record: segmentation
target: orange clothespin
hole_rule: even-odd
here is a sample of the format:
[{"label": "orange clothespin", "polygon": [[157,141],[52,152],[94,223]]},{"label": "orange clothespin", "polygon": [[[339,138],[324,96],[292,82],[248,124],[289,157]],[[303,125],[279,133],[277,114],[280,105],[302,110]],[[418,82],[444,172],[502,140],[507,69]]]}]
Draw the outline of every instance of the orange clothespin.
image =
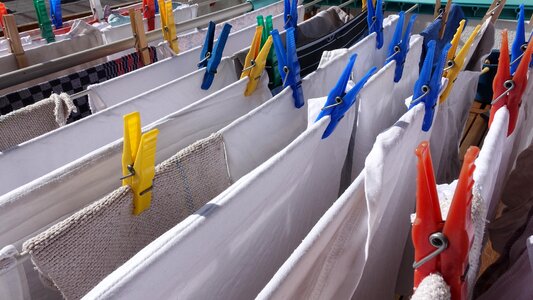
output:
[{"label": "orange clothespin", "polygon": [[258,82],[264,70],[266,65],[266,61],[273,42],[272,37],[273,36],[269,36],[261,49],[261,42],[263,30],[263,26],[257,26],[255,34],[251,45],[248,53],[245,60],[245,64],[243,70],[241,74],[241,79],[248,76],[249,80],[245,92],[245,96],[249,96],[256,90]]},{"label": "orange clothespin", "polygon": [[122,184],[130,186],[134,194],[134,209],[133,214],[138,215],[150,207],[152,192],[153,179],[155,174],[155,158],[158,129],[153,129],[141,135],[141,124],[140,115],[137,111],[124,116],[124,136],[122,162],[122,168],[123,178],[121,176]]},{"label": "orange clothespin", "polygon": [[522,99],[528,80],[527,75],[529,66],[533,52],[533,42],[530,42],[524,53],[520,63],[514,75],[511,74],[509,49],[508,44],[508,34],[506,29],[502,33],[502,41],[497,72],[493,82],[493,96],[492,107],[489,122],[489,127],[491,126],[494,116],[498,109],[505,105],[509,111],[509,119],[508,136],[512,134],[515,128]]},{"label": "orange clothespin", "polygon": [[412,228],[412,239],[415,247],[414,280],[415,290],[423,279],[433,273],[440,273],[451,289],[451,299],[458,300],[467,299],[467,284],[465,280],[465,276],[468,269],[468,255],[473,239],[474,232],[471,217],[473,175],[475,168],[474,162],[479,153],[479,148],[471,147],[467,150],[456,189],[447,217],[445,221],[442,219],[428,141],[423,141],[415,151],[418,158],[417,192],[416,203],[416,216]]}]

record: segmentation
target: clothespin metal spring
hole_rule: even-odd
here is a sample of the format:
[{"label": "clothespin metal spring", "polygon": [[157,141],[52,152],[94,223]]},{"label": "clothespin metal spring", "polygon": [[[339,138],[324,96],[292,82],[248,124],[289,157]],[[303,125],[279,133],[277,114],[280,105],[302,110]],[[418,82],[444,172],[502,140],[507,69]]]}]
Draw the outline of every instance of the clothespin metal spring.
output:
[{"label": "clothespin metal spring", "polygon": [[500,101],[504,96],[508,96],[509,92],[515,88],[515,82],[512,80],[509,80],[505,81],[503,86],[507,89],[507,90],[496,98],[491,102],[491,105],[493,105]]},{"label": "clothespin metal spring", "polygon": [[432,252],[422,259],[417,262],[415,261],[413,264],[413,269],[417,269],[426,263],[440,254],[445,250],[448,248],[448,240],[446,236],[441,232],[437,232],[432,234],[431,234],[429,238],[429,241],[432,246],[437,248],[436,250]]}]

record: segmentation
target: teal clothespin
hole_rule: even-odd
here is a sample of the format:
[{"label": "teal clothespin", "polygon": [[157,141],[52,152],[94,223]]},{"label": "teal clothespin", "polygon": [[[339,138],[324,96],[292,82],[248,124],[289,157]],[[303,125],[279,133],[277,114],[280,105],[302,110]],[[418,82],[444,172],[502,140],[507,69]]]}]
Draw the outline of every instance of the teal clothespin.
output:
[{"label": "teal clothespin", "polygon": [[55,41],[55,36],[52,29],[51,22],[48,16],[44,0],[35,0],[33,1],[37,16],[42,38],[46,40],[49,44],[50,43]]}]

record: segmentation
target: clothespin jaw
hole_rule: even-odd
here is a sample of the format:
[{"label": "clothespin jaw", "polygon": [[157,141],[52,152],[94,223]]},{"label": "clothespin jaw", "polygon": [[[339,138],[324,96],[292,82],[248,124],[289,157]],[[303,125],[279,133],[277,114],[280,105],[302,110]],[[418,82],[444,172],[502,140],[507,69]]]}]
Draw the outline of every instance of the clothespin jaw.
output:
[{"label": "clothespin jaw", "polygon": [[367,19],[369,34],[376,32],[376,45],[377,49],[381,49],[384,43],[383,30],[383,7],[382,0],[377,0],[375,7],[372,0],[367,0]]},{"label": "clothespin jaw", "polygon": [[412,237],[415,248],[414,279],[415,290],[423,279],[433,273],[440,273],[450,287],[452,295],[451,299],[467,299],[465,275],[468,269],[468,255],[473,239],[473,228],[471,218],[473,175],[475,168],[474,162],[479,153],[479,148],[471,147],[467,150],[455,193],[445,222],[443,221],[439,204],[430,152],[429,142],[425,141],[420,144],[416,151],[418,159],[416,215],[412,228]]},{"label": "clothespin jaw", "polygon": [[129,10],[129,14],[131,22],[130,23],[133,33],[135,40],[135,48],[137,49],[144,66],[151,64],[150,54],[148,50],[148,44],[145,33],[144,28],[143,20],[139,12],[133,8]]},{"label": "clothespin jaw", "polygon": [[428,43],[428,50],[419,78],[415,84],[415,87],[413,95],[413,100],[411,101],[409,109],[415,107],[418,103],[423,102],[425,106],[425,113],[422,128],[422,130],[427,132],[431,128],[437,103],[439,96],[441,85],[441,80],[446,59],[447,54],[452,44],[446,44],[435,69],[432,70],[433,59],[436,54],[436,42],[433,40]]},{"label": "clothespin jaw", "polygon": [[212,53],[213,46],[214,40],[215,28],[216,26],[214,22],[210,21],[208,25],[208,27],[204,44],[201,51],[200,58],[200,62],[197,64],[198,68],[202,68],[207,66],[208,59],[211,57]]},{"label": "clothespin jaw", "polygon": [[283,87],[291,86],[296,108],[301,108],[305,103],[301,84],[300,67],[296,51],[295,30],[293,27],[286,30],[286,53],[279,33],[275,28],[271,33],[273,39],[276,55],[278,59],[278,69],[280,74],[283,79]]},{"label": "clothespin jaw", "polygon": [[395,59],[396,63],[395,76],[394,81],[398,83],[401,79],[403,72],[404,66],[409,49],[409,40],[411,35],[411,31],[417,16],[416,14],[412,15],[410,19],[407,28],[402,38],[403,25],[404,25],[405,14],[403,11],[399,13],[399,18],[393,37],[392,41],[389,47],[389,51],[387,61],[386,59],[386,64]]},{"label": "clothespin jaw", "polygon": [[474,182],[473,174],[475,170],[475,161],[480,152],[479,148],[472,146],[467,150],[454,195],[442,232],[448,240],[449,246],[440,256],[440,269],[444,279],[450,287],[452,299],[468,299],[466,276],[469,266],[468,254],[472,244],[474,236],[474,229],[471,218],[472,200],[473,200],[472,189]]},{"label": "clothespin jaw", "polygon": [[[208,90],[213,82],[219,64],[222,58],[223,51],[227,41],[232,26],[226,23],[223,27],[222,31],[219,36],[217,41],[214,45],[210,55],[207,59],[206,69],[202,83],[201,89]],[[214,27],[212,27],[212,36],[214,40]],[[211,41],[211,45],[213,45],[212,40]],[[208,37],[210,34],[208,31]]]},{"label": "clothespin jaw", "polygon": [[[277,64],[278,64],[274,49],[271,47],[267,57],[266,65],[265,67],[267,71],[269,78],[269,88],[272,90],[277,87],[281,85],[281,78],[279,73],[277,69]],[[270,15],[266,17],[266,23],[262,15],[257,16],[258,25],[263,27],[263,32],[261,42],[261,47],[263,47],[267,40],[270,36],[270,32],[274,29],[273,28],[272,16]]]},{"label": "clothespin jaw", "polygon": [[56,29],[62,28],[63,23],[62,20],[61,1],[62,0],[50,0],[50,13],[51,19]]},{"label": "clothespin jaw", "polygon": [[28,66],[27,58],[26,58],[24,49],[21,42],[20,37],[14,16],[9,14],[10,15],[4,15],[2,19],[3,19],[4,28],[4,34],[6,38],[9,42],[11,51],[15,57],[17,63],[18,69],[24,68]]},{"label": "clothespin jaw", "polygon": [[323,107],[316,120],[317,121],[329,114],[331,119],[322,137],[323,140],[328,137],[334,130],[346,112],[356,102],[356,96],[373,74],[378,70],[374,66],[357,84],[347,93],[346,89],[357,55],[353,54],[350,58],[348,63],[340,77],[335,87],[329,93],[324,107]]},{"label": "clothespin jaw", "polygon": [[52,29],[50,20],[48,17],[44,0],[33,0],[34,5],[36,12],[42,38],[46,40],[48,43],[56,41],[55,40],[55,36]]},{"label": "clothespin jaw", "polygon": [[156,7],[154,0],[143,0],[142,6],[143,8],[143,15],[146,20],[147,18],[148,31],[151,31],[155,29],[155,5]]},{"label": "clothespin jaw", "polygon": [[453,88],[455,82],[459,74],[462,70],[465,63],[466,57],[472,45],[475,38],[479,33],[481,29],[481,25],[477,25],[457,55],[456,56],[456,52],[465,23],[465,20],[462,20],[455,36],[452,41],[452,46],[448,53],[447,60],[447,65],[444,72],[444,77],[448,78],[448,84],[442,94],[439,103],[443,103],[448,97]]},{"label": "clothespin jaw", "polygon": [[256,90],[258,82],[265,68],[267,62],[267,58],[271,48],[272,44],[272,37],[268,37],[264,45],[261,48],[261,44],[264,30],[262,26],[257,26],[253,41],[245,60],[245,64],[240,78],[249,77],[249,81],[246,88],[244,95],[249,96]]},{"label": "clothespin jaw", "polygon": [[178,40],[177,36],[172,7],[172,2],[164,0],[159,0],[160,13],[161,25],[163,33],[164,39],[168,42],[170,47],[175,54],[179,53],[179,49],[177,40]]},{"label": "clothespin jaw", "polygon": [[500,55],[497,73],[493,82],[493,96],[492,107],[489,122],[489,128],[491,125],[495,114],[502,106],[506,105],[509,112],[509,119],[508,136],[512,134],[515,129],[523,94],[525,90],[528,81],[527,76],[528,70],[533,52],[533,43],[529,43],[514,75],[511,74],[510,61],[508,42],[508,34],[506,29],[502,33],[502,44],[500,50]]},{"label": "clothespin jaw", "polygon": [[140,113],[134,112],[124,116],[124,135],[122,165],[122,184],[131,186],[134,196],[134,207],[133,214],[138,215],[150,207],[153,180],[155,173],[155,159],[157,136],[159,132],[157,129],[153,129],[141,135]]},{"label": "clothespin jaw", "polygon": [[3,31],[5,32],[4,25],[3,16],[8,14],[7,7],[6,9],[5,4],[0,2],[0,25]]},{"label": "clothespin jaw", "polygon": [[297,26],[298,16],[297,10],[298,0],[292,0],[292,4],[291,4],[290,0],[284,0],[284,29],[287,29],[292,28],[296,29]]},{"label": "clothespin jaw", "polygon": [[516,29],[515,38],[512,45],[511,50],[511,74],[514,74],[516,71],[527,46],[525,28],[525,17],[524,4],[520,4],[519,16]]}]

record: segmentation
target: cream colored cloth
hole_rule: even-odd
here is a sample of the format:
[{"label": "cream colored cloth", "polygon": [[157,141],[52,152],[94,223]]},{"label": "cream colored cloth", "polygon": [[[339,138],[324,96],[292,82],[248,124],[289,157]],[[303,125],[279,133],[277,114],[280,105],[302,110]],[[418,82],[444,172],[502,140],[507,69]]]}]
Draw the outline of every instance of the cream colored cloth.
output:
[{"label": "cream colored cloth", "polygon": [[70,98],[65,92],[58,95],[53,93],[49,98],[15,111],[6,115],[0,116],[0,152],[44,134],[65,125],[70,114],[78,109]]}]

